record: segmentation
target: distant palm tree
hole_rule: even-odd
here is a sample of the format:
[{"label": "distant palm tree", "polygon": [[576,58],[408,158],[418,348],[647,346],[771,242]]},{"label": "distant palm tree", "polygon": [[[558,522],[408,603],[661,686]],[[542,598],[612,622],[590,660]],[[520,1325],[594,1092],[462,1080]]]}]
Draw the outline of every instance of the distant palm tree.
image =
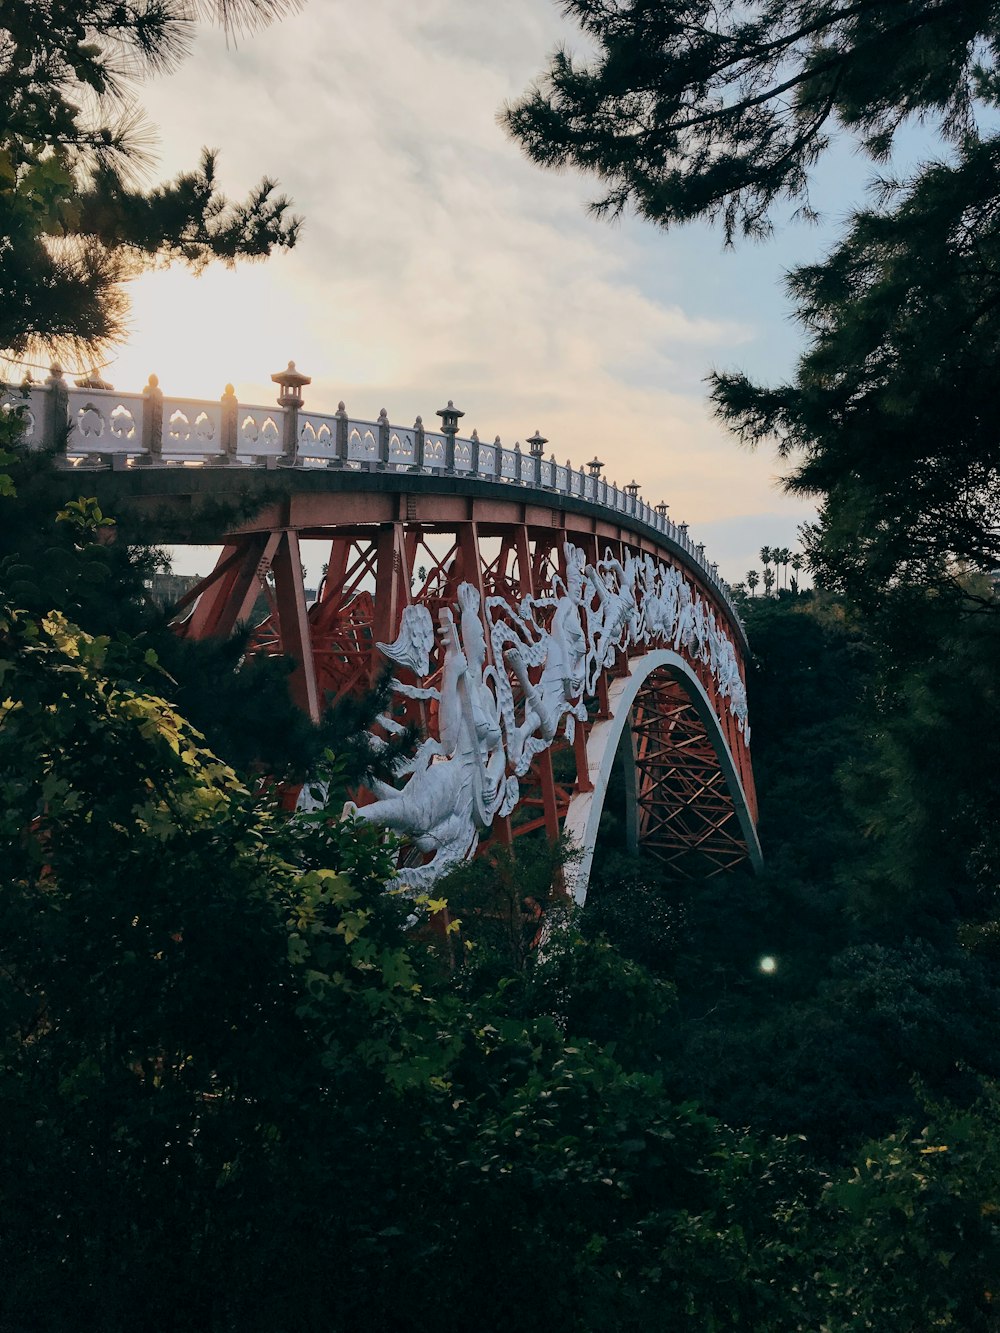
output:
[{"label": "distant palm tree", "polygon": [[[765,595],[769,595],[768,569],[773,558],[774,553],[771,547],[767,546],[762,546],[759,553],[764,569],[764,575]],[[773,583],[773,574],[771,581]]]},{"label": "distant palm tree", "polygon": [[765,596],[770,596],[775,580],[775,571],[771,569],[770,565],[766,565],[763,572],[763,577]]},{"label": "distant palm tree", "polygon": [[794,593],[798,595],[799,589],[799,585],[797,576],[804,566],[805,561],[804,557],[800,552],[796,552],[791,558],[790,562],[794,573],[792,580],[792,588]]},{"label": "distant palm tree", "polygon": [[787,589],[787,575],[788,565],[791,559],[791,551],[787,548],[779,548],[774,554],[776,563],[780,563],[784,571],[785,577],[785,585]]},{"label": "distant palm tree", "polygon": [[746,583],[750,591],[752,597],[756,595],[755,590],[760,582],[760,576],[756,569],[750,569],[746,576]]}]

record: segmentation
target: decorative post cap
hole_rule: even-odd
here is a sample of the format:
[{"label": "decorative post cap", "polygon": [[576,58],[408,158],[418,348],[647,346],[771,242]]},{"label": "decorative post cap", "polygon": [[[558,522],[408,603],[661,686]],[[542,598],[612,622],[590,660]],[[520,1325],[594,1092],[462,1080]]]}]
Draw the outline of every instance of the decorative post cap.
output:
[{"label": "decorative post cap", "polygon": [[286,369],[271,375],[272,381],[282,387],[277,399],[279,406],[297,408],[302,406],[304,399],[300,389],[311,383],[311,377],[297,371],[294,361],[290,361]]},{"label": "decorative post cap", "polygon": [[718,574],[718,564],[713,562],[709,567],[709,571],[713,578],[716,578]]},{"label": "decorative post cap", "polygon": [[688,533],[689,525],[686,523],[681,523],[678,527],[679,532],[686,538]]},{"label": "decorative post cap", "polygon": [[598,479],[605,464],[595,456],[586,466],[589,470],[591,476]]},{"label": "decorative post cap", "polygon": [[633,499],[637,498],[640,487],[640,484],[634,478],[624,488],[631,498]]},{"label": "decorative post cap", "polygon": [[669,503],[662,501],[655,506],[656,511],[660,516],[661,518],[666,519],[668,508],[669,510]]},{"label": "decorative post cap", "polygon": [[89,372],[74,381],[77,388],[85,389],[108,390],[113,390],[114,386],[108,382],[104,380],[96,369],[92,368]]},{"label": "decorative post cap", "polygon": [[441,430],[447,434],[457,434],[459,419],[465,415],[463,411],[455,408],[452,400],[448,400],[447,408],[437,410],[436,414],[442,418]]},{"label": "decorative post cap", "polygon": [[542,458],[542,453],[543,447],[548,441],[547,437],[542,437],[537,427],[535,433],[531,436],[527,437],[526,441],[529,446],[531,457]]},{"label": "decorative post cap", "polygon": [[704,559],[705,547],[705,543],[698,543],[695,548],[696,553],[700,559]]}]

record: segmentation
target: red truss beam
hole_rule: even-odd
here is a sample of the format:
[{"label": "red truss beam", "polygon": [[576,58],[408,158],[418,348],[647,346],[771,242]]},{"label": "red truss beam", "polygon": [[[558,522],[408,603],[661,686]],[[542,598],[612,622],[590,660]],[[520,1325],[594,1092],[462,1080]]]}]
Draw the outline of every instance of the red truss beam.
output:
[{"label": "red truss beam", "polygon": [[640,845],[650,854],[667,864],[678,878],[709,878],[727,871],[747,859],[748,850],[721,766],[701,718],[679,682],[660,670],[648,677],[632,708],[632,728],[635,740]]}]

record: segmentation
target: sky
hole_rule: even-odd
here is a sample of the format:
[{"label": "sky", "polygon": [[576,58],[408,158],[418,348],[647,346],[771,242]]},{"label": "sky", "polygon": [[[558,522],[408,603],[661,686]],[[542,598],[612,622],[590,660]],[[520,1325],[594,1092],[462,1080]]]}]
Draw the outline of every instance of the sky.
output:
[{"label": "sky", "polygon": [[[278,179],[305,221],[295,250],[229,271],[216,264],[197,277],[177,267],[144,275],[131,284],[130,337],[102,372],[120,390],[136,390],[155,372],[166,395],[217,398],[230,381],[243,402],[270,403],[277,392],[269,377],[291,360],[313,379],[305,394],[308,410],[333,412],[342,399],[353,416],[373,419],[384,406],[392,423],[409,425],[419,412],[428,423],[449,398],[466,413],[462,427],[511,445],[539,428],[559,461],[580,464],[598,454],[619,484],[637,479],[648,502],[666,500],[731,583],[741,580],[764,544],[794,547],[796,529],[813,511],[780,491],[781,463],[769,449],[748,453],[712,417],[704,377],[713,369],[741,369],[772,383],[791,372],[800,341],[781,282],[787,268],[823,254],[846,212],[862,169],[846,148],[834,154],[813,201],[827,214],[821,227],[788,221],[769,242],[724,250],[720,234],[702,225],[666,232],[632,218],[611,225],[587,212],[598,183],[574,172],[551,173],[531,164],[497,124],[497,111],[540,74],[557,43],[584,52],[583,40],[550,0],[510,0],[490,5],[458,0],[310,0],[297,15],[235,42],[207,24],[200,28],[191,55],[175,73],[144,82],[140,97],[158,137],[155,180],[194,166],[202,145],[220,149],[219,184],[239,198],[265,174]],[[175,570],[208,572],[208,552],[176,552]]]}]

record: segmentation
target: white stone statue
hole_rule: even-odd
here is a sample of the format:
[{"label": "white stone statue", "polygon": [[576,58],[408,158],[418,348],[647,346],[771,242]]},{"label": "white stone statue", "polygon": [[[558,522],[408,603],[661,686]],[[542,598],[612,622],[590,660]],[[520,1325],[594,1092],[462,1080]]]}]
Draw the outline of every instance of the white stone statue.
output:
[{"label": "white stone statue", "polygon": [[429,611],[424,605],[409,605],[403,609],[399,634],[392,644],[377,643],[379,650],[388,658],[397,664],[408,668],[418,676],[426,676],[430,669],[430,653],[435,641],[433,621]]},{"label": "white stone statue", "polygon": [[[517,723],[510,682],[502,675],[500,695],[509,760],[518,778],[526,774],[534,757],[552,744],[565,718],[565,735],[572,741],[577,720],[586,720],[586,707],[582,699],[586,676],[587,644],[580,613],[583,576],[581,561],[567,559],[567,583],[555,575],[552,598],[524,598],[516,613],[500,598],[488,599],[493,623],[491,635],[495,660],[507,663],[521,687],[522,719]],[[531,681],[530,669],[542,667],[537,683]],[[538,617],[548,618],[549,629],[540,624]]]},{"label": "white stone statue", "polygon": [[617,652],[628,644],[638,630],[639,619],[635,593],[635,558],[627,558],[628,570],[608,552],[604,560],[599,561],[596,569],[588,564],[585,571],[591,594],[585,601],[590,649],[588,656],[587,693],[595,693],[598,676],[604,669],[613,665]]}]

